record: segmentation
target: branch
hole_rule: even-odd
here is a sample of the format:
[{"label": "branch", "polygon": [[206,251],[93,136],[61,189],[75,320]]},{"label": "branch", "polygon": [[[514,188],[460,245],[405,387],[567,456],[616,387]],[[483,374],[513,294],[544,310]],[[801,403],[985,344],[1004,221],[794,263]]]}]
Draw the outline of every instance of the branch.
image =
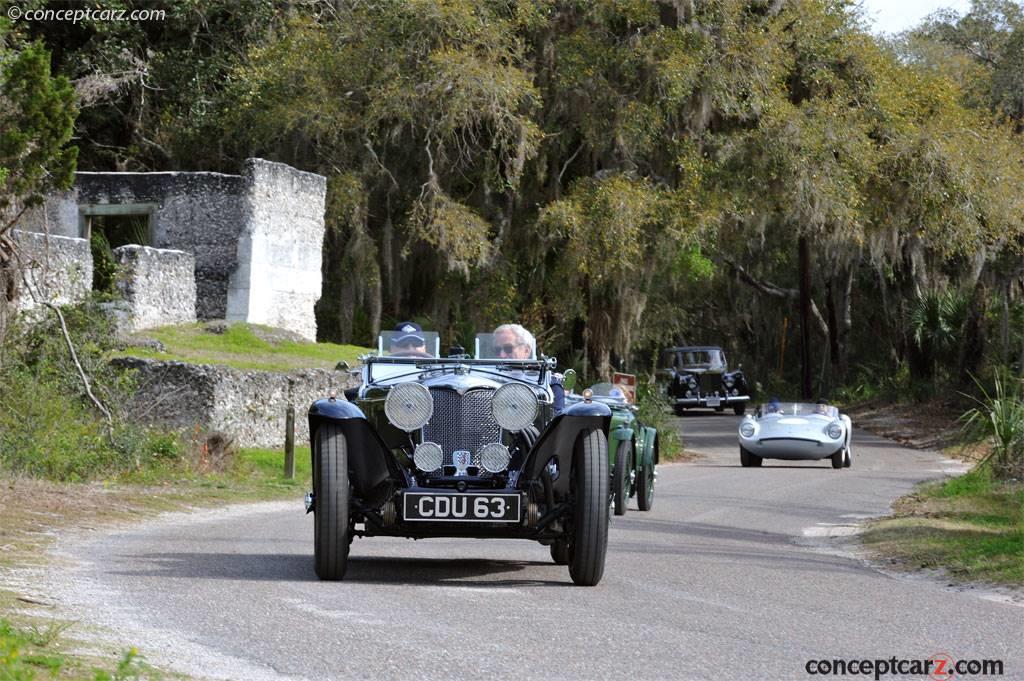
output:
[{"label": "branch", "polygon": [[66,325],[65,319],[59,308],[51,303],[47,302],[41,303],[54,312],[58,318],[63,336],[70,356],[76,367],[81,381],[85,389],[87,395],[95,406],[104,416],[107,426],[108,437],[113,441],[113,418],[110,412],[92,392],[91,385],[87,376],[79,360]]},{"label": "branch", "polygon": [[[771,297],[795,300],[799,299],[799,290],[782,288],[770,282],[758,279],[744,268],[727,257],[721,258],[743,282],[758,290],[763,294]],[[827,338],[829,334],[829,328],[827,323],[813,299],[810,302],[812,315],[817,323],[818,329],[822,336]]]},{"label": "branch", "polygon": [[575,151],[563,165],[557,179],[557,183],[560,188],[562,183],[562,178],[569,166],[575,159],[582,150],[585,144],[581,142]]}]

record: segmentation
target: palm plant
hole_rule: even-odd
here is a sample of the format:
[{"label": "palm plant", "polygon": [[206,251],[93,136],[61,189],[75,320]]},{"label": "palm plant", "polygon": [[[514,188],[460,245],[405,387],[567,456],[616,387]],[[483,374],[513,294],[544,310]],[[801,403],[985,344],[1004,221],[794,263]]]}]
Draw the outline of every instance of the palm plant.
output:
[{"label": "palm plant", "polygon": [[1020,477],[1024,472],[1024,402],[1022,398],[1022,380],[1014,377],[1007,371],[1000,371],[995,375],[993,390],[991,394],[975,379],[982,397],[964,395],[978,405],[960,416],[963,434],[971,438],[986,438],[992,443],[992,451],[982,460],[981,465],[988,465],[998,477]]},{"label": "palm plant", "polygon": [[930,367],[932,375],[936,375],[940,365],[949,365],[956,361],[956,354],[963,338],[963,331],[969,310],[969,298],[962,291],[952,288],[941,290],[932,290],[919,295],[913,303],[908,316],[909,328],[913,340]]}]

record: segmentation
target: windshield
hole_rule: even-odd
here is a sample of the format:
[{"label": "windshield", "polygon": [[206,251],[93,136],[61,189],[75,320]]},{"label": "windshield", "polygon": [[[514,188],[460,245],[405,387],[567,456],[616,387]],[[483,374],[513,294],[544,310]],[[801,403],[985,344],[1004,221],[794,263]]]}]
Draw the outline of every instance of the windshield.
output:
[{"label": "windshield", "polygon": [[440,341],[438,332],[420,331],[406,333],[391,331],[385,331],[380,334],[378,341],[378,356],[386,357],[434,358],[439,357]]},{"label": "windshield", "polygon": [[476,333],[475,342],[474,357],[478,359],[536,359],[536,352],[535,343],[525,344],[520,342],[513,333],[507,331],[499,334],[489,333]]},{"label": "windshield", "polygon": [[724,367],[724,355],[720,350],[708,349],[701,350],[686,350],[680,351],[680,359],[679,364],[684,367],[702,367],[714,369]]},{"label": "windshield", "polygon": [[807,403],[775,402],[769,402],[760,406],[761,415],[802,416],[818,415],[832,418],[838,417],[838,410],[835,406],[823,404]]},{"label": "windshield", "polygon": [[626,395],[620,387],[611,383],[597,383],[590,387],[594,397],[608,398],[608,401],[616,401],[627,402]]}]

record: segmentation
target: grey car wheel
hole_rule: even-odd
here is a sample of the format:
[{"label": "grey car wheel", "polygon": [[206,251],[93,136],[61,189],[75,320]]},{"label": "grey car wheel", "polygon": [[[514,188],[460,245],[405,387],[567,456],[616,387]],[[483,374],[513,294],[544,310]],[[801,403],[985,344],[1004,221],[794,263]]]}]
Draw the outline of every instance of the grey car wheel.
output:
[{"label": "grey car wheel", "polygon": [[350,491],[347,460],[347,439],[339,426],[329,423],[323,425],[317,430],[314,451],[315,478],[314,537],[315,571],[320,579],[326,581],[340,581],[345,575],[351,539],[349,523],[349,505]]},{"label": "grey car wheel", "polygon": [[609,511],[609,485],[607,440],[603,430],[594,429],[580,434],[576,442],[572,472],[573,514],[573,539],[569,554],[569,571],[574,583],[583,586],[594,586],[599,583],[603,575],[607,550]]},{"label": "grey car wheel", "polygon": [[763,461],[762,457],[754,455],[741,446],[740,449],[740,459],[742,467],[760,467]]}]

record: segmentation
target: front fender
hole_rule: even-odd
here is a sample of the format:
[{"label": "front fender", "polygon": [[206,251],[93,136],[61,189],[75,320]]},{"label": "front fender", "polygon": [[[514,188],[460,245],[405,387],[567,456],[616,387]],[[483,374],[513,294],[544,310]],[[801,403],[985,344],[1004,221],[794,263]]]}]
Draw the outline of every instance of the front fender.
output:
[{"label": "front fender", "polygon": [[[370,506],[377,506],[385,502],[393,487],[393,481],[400,481],[404,479],[392,453],[357,405],[346,401],[320,399],[312,405],[308,414],[311,450],[311,460],[315,453],[315,445],[319,428],[328,423],[337,425],[342,431],[346,439],[351,483],[357,496]],[[316,470],[316,461],[312,460],[314,473]]]},{"label": "front fender", "polygon": [[634,431],[632,428],[624,427],[611,429],[608,435],[609,445],[609,449],[612,449],[611,444],[612,442],[631,441],[634,435]]},{"label": "front fender", "polygon": [[654,427],[643,427],[644,442],[644,446],[642,454],[642,466],[645,468],[650,465],[658,464],[658,451],[657,432]]},{"label": "front fender", "polygon": [[[538,480],[551,458],[556,457],[559,475],[553,482],[554,493],[560,497],[568,496],[575,445],[580,434],[595,428],[600,429],[608,437],[611,416],[611,412],[607,405],[596,403],[580,403],[571,407],[551,421],[541,434],[525,461],[520,478],[520,487],[524,482]],[[586,407],[586,409],[574,409],[578,407]]]}]

